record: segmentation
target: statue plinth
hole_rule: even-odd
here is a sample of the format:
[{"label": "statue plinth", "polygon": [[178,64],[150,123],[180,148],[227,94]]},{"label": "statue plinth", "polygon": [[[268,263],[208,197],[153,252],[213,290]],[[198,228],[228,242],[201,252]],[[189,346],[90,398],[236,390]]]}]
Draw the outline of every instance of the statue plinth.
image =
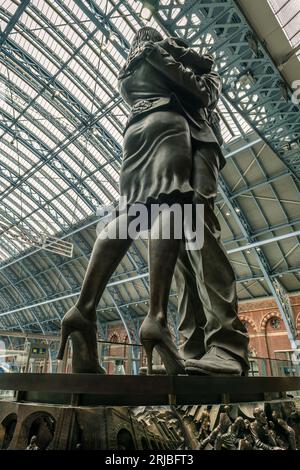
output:
[{"label": "statue plinth", "polygon": [[199,376],[139,376],[117,375],[77,374],[1,374],[0,379],[0,390],[17,390],[17,399],[23,401],[83,406],[94,405],[133,406],[156,405],[174,405],[222,403],[237,403],[284,398],[286,393],[300,389],[300,377],[254,377],[220,376],[209,377]]},{"label": "statue plinth", "polygon": [[[38,444],[41,448],[56,449],[167,449],[236,448],[256,445],[240,436],[245,433],[251,437],[250,426],[255,420],[255,410],[258,406],[274,415],[274,429],[270,427],[270,439],[277,442],[274,436],[283,430],[277,440],[283,446],[298,445],[300,430],[299,399],[300,377],[225,377],[175,376],[133,376],[82,374],[3,374],[0,378],[0,389],[16,391],[14,399],[0,401],[0,448],[25,449],[34,433],[38,434]],[[295,431],[289,420],[296,425]]]}]

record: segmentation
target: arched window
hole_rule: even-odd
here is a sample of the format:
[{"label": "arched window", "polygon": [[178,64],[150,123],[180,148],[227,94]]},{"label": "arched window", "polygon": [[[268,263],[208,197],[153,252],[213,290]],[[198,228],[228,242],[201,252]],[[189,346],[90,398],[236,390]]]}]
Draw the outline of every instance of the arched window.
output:
[{"label": "arched window", "polygon": [[255,357],[257,356],[257,352],[256,352],[255,348],[254,348],[250,346],[248,349],[248,356],[251,357]]},{"label": "arched window", "polygon": [[270,325],[272,329],[280,329],[281,325],[281,321],[280,318],[276,317],[272,317],[270,320]]},{"label": "arched window", "polygon": [[117,334],[118,333],[113,333],[110,338],[109,341],[114,343],[118,343],[119,342],[119,338]]},{"label": "arched window", "polygon": [[38,412],[30,415],[24,422],[23,427],[26,433],[27,442],[26,446],[29,445],[32,437],[34,436],[38,437],[36,443],[40,450],[45,450],[49,445],[53,439],[55,430],[56,422],[54,418],[49,413],[43,412]]},{"label": "arched window", "polygon": [[122,429],[118,432],[117,437],[117,446],[118,450],[135,450],[135,447],[132,435],[131,434],[127,429]]},{"label": "arched window", "polygon": [[4,450],[8,449],[9,446],[12,440],[17,422],[17,414],[13,413],[9,415],[2,421],[0,428],[0,449]]}]

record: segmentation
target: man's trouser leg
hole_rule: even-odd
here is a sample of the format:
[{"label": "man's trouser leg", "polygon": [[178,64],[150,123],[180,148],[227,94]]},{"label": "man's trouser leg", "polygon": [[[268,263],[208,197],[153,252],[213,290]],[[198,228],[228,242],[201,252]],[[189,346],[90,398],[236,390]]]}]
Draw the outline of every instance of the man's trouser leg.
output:
[{"label": "man's trouser leg", "polygon": [[199,296],[196,277],[185,247],[184,240],[181,244],[174,275],[177,287],[178,299],[179,324],[178,328],[180,339],[179,351],[181,356],[185,359],[199,359],[204,355],[205,351],[204,340],[205,342],[204,328],[206,323],[206,319],[201,300]]},{"label": "man's trouser leg", "polygon": [[[217,193],[217,186],[219,170],[219,163],[218,150],[214,144],[199,143],[194,153],[193,186],[195,190],[194,203],[204,204],[204,243],[202,249],[187,251],[189,265],[185,264],[185,258],[180,253],[177,269],[184,273],[183,267],[189,270],[191,265],[197,280],[198,295],[203,308],[198,310],[198,300],[195,304],[191,317],[181,308],[181,332],[187,339],[184,346],[187,350],[192,348],[194,356],[201,353],[203,347],[199,340],[198,351],[194,341],[191,341],[191,348],[189,348],[189,331],[193,330],[195,312],[197,309],[201,319],[203,310],[207,321],[204,328],[206,352],[213,346],[217,346],[232,354],[241,362],[244,369],[248,369],[248,358],[247,349],[249,339],[245,328],[237,316],[237,300],[235,275],[221,242],[220,226],[213,209],[213,201]],[[190,294],[195,299],[194,290],[188,287],[187,276],[184,276],[184,283],[179,290],[179,298],[188,298],[185,302],[187,306],[194,301],[189,299]]]}]

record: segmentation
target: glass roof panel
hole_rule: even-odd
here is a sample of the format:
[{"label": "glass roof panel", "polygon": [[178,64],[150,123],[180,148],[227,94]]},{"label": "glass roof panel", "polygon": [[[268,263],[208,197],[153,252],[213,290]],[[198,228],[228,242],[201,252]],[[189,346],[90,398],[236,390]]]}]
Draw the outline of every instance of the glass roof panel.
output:
[{"label": "glass roof panel", "polygon": [[[290,42],[293,47],[297,47],[300,43],[300,0],[268,0],[268,4],[269,3],[278,21]],[[300,51],[296,54],[300,57]]]},{"label": "glass roof panel", "polygon": [[[6,168],[5,178],[1,181],[2,189],[12,190],[5,203],[12,206],[17,219],[27,214],[26,227],[38,232],[49,225],[51,233],[70,227],[75,223],[93,214],[93,198],[105,204],[118,198],[118,187],[120,164],[117,153],[122,144],[122,134],[129,108],[123,103],[117,105],[108,113],[101,117],[91,130],[89,122],[90,115],[101,115],[104,105],[110,103],[117,95],[117,74],[125,59],[126,51],[120,54],[118,38],[112,33],[109,37],[106,48],[101,46],[105,36],[72,0],[32,0],[11,33],[9,39],[19,51],[0,59],[0,83],[5,83],[3,111],[9,116],[0,115],[0,124],[8,130],[4,136],[0,127],[0,150],[3,154],[2,161]],[[143,22],[131,14],[140,8],[140,4],[134,0],[119,2],[117,9],[115,0],[94,0],[99,9],[110,15],[109,21],[124,40],[130,43],[137,29]],[[219,108],[226,143],[239,137],[242,131],[246,133],[251,130],[244,120],[226,103],[220,103]],[[20,1],[2,0],[0,8],[2,29],[17,7]],[[9,170],[19,178],[18,186],[13,189],[9,182]],[[68,136],[71,141],[52,157],[52,152]],[[165,35],[152,17],[149,24],[155,27]],[[291,25],[294,20],[286,15],[285,20]],[[238,117],[239,128],[230,114]],[[18,249],[24,249],[23,243],[17,243]],[[214,38],[206,36],[207,45]],[[191,20],[197,23],[199,19],[194,15]],[[87,34],[92,32],[93,36],[87,41]],[[17,123],[12,122],[17,117]]]}]

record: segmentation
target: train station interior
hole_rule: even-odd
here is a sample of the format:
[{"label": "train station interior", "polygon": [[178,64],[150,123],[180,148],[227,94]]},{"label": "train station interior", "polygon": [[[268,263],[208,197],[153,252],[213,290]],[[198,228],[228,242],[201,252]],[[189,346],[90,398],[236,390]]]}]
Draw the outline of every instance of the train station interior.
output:
[{"label": "train station interior", "polygon": [[[0,10],[0,377],[9,374],[72,374],[73,343],[68,339],[63,360],[57,360],[63,316],[78,299],[86,270],[105,210],[116,208],[119,197],[119,177],[122,166],[123,133],[131,109],[118,92],[118,75],[127,58],[131,43],[137,31],[144,26],[154,27],[164,37],[179,37],[200,54],[211,54],[214,59],[214,69],[221,77],[222,93],[217,105],[224,142],[222,148],[226,163],[220,174],[214,210],[221,228],[222,243],[235,273],[238,299],[238,316],[249,336],[249,377],[300,377],[300,367],[300,12],[300,0],[158,0],[1,0]],[[138,238],[131,246],[108,282],[97,308],[98,358],[107,375],[134,376],[146,374],[147,358],[139,337],[139,329],[149,309],[150,298],[147,238]],[[157,422],[174,421],[164,409],[155,422],[152,414],[141,407],[133,415],[138,427],[147,422],[155,430],[143,439],[153,440],[155,448],[176,449],[182,437],[176,425],[159,429]],[[41,432],[40,445],[45,449],[53,436],[54,421],[60,420],[46,410],[36,418],[23,416],[31,433],[19,438],[19,448],[25,448],[37,433]],[[168,304],[168,324],[174,343],[178,346],[182,340],[179,329],[178,296],[176,284],[173,279]],[[0,447],[8,449],[17,421],[13,416],[8,423],[4,417],[0,429]],[[119,435],[118,448],[135,448],[125,431]],[[180,410],[195,419],[203,415],[203,409],[199,406]],[[0,403],[16,395],[14,391],[0,389]],[[110,419],[114,422],[130,419],[114,410]],[[160,356],[154,349],[153,364],[162,365]]]}]

